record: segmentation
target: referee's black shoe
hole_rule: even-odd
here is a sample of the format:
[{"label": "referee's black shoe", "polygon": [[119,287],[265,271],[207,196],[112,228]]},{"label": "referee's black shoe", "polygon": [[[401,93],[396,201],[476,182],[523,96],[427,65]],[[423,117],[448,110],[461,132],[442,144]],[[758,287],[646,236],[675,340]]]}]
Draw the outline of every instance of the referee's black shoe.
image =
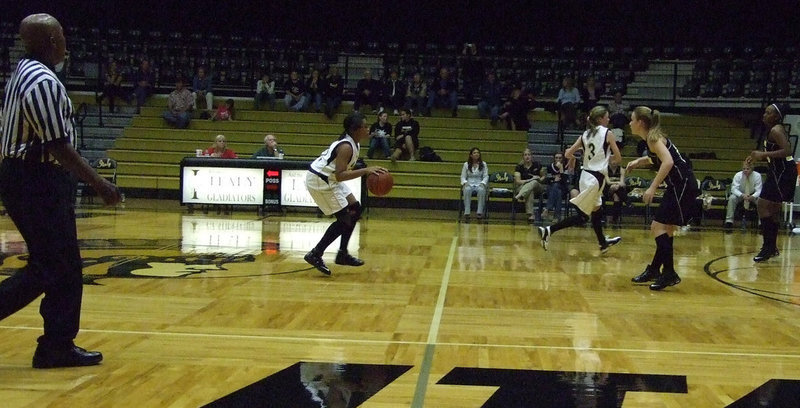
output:
[{"label": "referee's black shoe", "polygon": [[649,286],[650,289],[656,291],[661,290],[670,286],[676,285],[681,282],[680,278],[674,270],[672,271],[663,271],[661,275]]},{"label": "referee's black shoe", "polygon": [[63,348],[53,348],[49,346],[44,346],[40,344],[37,348],[34,354],[32,364],[33,368],[42,369],[69,367],[90,366],[99,364],[103,358],[101,352],[92,351],[88,351],[80,347],[74,346]]},{"label": "referee's black shoe", "polygon": [[313,249],[304,256],[304,260],[308,263],[313,266],[319,271],[324,274],[330,276],[332,271],[328,268],[325,264],[320,254],[316,253]]},{"label": "referee's black shoe", "polygon": [[772,257],[778,256],[780,252],[776,249],[773,249],[765,247],[762,247],[759,253],[753,258],[754,262],[763,262],[767,260]]},{"label": "referee's black shoe", "polygon": [[339,265],[356,266],[360,266],[364,264],[364,261],[351,255],[348,252],[340,250],[337,254],[335,259],[335,263]]}]

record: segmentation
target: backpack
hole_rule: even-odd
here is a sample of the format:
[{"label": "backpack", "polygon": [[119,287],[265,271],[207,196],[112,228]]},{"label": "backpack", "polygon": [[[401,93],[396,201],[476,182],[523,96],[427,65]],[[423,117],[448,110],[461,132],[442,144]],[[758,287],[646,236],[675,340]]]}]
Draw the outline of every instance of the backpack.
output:
[{"label": "backpack", "polygon": [[443,162],[442,158],[437,154],[435,152],[431,147],[427,146],[420,147],[419,156],[421,161],[436,162]]}]

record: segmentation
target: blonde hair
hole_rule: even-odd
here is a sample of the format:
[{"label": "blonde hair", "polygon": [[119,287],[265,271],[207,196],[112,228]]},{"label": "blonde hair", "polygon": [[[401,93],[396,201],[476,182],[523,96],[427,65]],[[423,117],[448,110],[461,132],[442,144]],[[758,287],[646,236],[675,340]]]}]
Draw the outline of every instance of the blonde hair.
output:
[{"label": "blonde hair", "polygon": [[519,163],[520,165],[524,165],[524,155],[526,152],[530,154],[533,161],[533,154],[530,148],[525,148],[522,153],[523,154],[523,158]]},{"label": "blonde hair", "polygon": [[648,132],[647,137],[647,142],[656,142],[660,139],[668,136],[660,126],[660,115],[658,110],[654,110],[645,106],[638,106],[632,113],[636,115],[636,119],[643,121],[644,125]]},{"label": "blonde hair", "polygon": [[591,138],[597,133],[600,125],[600,120],[609,113],[606,107],[599,105],[591,109],[589,115],[587,122],[587,127],[590,131],[589,132],[588,137]]}]

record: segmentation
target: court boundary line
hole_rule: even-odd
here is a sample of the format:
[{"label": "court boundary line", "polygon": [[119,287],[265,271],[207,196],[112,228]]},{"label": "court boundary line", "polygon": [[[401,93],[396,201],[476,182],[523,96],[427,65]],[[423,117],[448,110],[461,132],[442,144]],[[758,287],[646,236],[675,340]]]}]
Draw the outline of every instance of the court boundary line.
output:
[{"label": "court boundary line", "polygon": [[417,383],[411,405],[412,408],[422,408],[424,405],[424,400],[427,390],[427,385],[431,371],[434,352],[437,345],[436,340],[437,340],[446,298],[453,262],[458,241],[458,228],[456,228],[453,235],[446,265],[444,269],[436,304],[430,326],[424,354],[420,366]]},{"label": "court boundary line", "polygon": [[[317,338],[308,337],[275,336],[199,333],[122,330],[90,329],[80,328],[80,332],[89,333],[128,335],[185,337],[255,340],[265,340],[295,342],[322,342],[360,344],[411,345],[428,345],[428,342],[416,341],[382,340],[349,339],[343,338],[321,337]],[[480,343],[438,342],[430,345],[453,347],[474,347],[555,350],[575,351],[574,350],[601,352],[644,353],[725,356],[784,358],[800,359],[800,354],[785,354],[707,351],[646,349],[624,348],[583,347],[533,345],[496,344]],[[0,325],[0,329],[17,330],[29,330],[42,331],[41,327],[17,326]]]}]

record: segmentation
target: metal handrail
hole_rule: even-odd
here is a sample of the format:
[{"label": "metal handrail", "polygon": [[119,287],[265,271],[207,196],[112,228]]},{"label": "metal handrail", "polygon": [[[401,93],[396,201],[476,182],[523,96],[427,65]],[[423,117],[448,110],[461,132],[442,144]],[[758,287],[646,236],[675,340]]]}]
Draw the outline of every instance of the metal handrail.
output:
[{"label": "metal handrail", "polygon": [[79,106],[77,112],[77,122],[79,126],[79,136],[80,144],[79,151],[86,148],[84,137],[84,128],[83,123],[88,114],[88,107],[86,103],[82,102]]}]

